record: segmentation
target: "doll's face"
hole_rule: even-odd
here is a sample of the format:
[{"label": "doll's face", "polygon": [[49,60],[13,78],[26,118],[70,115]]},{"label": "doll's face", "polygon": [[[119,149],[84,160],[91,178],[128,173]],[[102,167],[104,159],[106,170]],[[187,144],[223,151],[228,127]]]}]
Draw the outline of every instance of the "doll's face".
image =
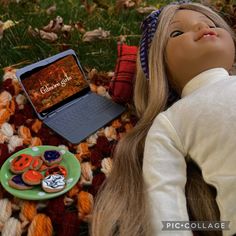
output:
[{"label": "doll's face", "polygon": [[169,36],[166,48],[166,58],[169,77],[170,82],[175,89],[180,93],[187,82],[200,73],[206,70],[219,67],[225,68],[227,70],[231,69],[234,59],[235,51],[233,39],[229,33],[224,29],[217,27],[216,26],[213,21],[201,13],[190,10],[178,10],[170,24],[169,29]]}]

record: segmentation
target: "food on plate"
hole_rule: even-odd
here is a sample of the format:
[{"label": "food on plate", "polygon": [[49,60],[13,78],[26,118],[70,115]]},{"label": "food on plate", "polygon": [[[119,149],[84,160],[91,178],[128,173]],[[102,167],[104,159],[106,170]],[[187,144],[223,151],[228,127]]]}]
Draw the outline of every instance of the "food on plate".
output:
[{"label": "food on plate", "polygon": [[13,188],[20,190],[26,190],[31,189],[34,187],[31,185],[29,185],[24,182],[22,178],[22,175],[20,174],[16,175],[13,175],[8,181],[9,186],[11,186]]},{"label": "food on plate", "polygon": [[52,193],[61,191],[65,188],[66,184],[64,176],[56,174],[54,175],[49,175],[44,178],[42,182],[42,187],[45,192]]},{"label": "food on plate", "polygon": [[45,176],[56,174],[63,175],[61,176],[67,177],[67,171],[65,167],[61,165],[56,165],[58,164],[54,165],[48,168],[45,173]]},{"label": "food on plate", "polygon": [[33,162],[33,157],[31,155],[27,154],[21,154],[17,156],[11,161],[10,165],[10,169],[13,173],[18,174],[20,174],[24,172],[30,168],[31,166],[32,160]]},{"label": "food on plate", "polygon": [[42,155],[42,159],[45,163],[46,165],[51,166],[55,164],[57,164],[61,162],[62,160],[62,156],[60,152],[56,150],[49,150],[45,151]]},{"label": "food on plate", "polygon": [[39,171],[33,170],[28,170],[22,174],[22,178],[25,183],[31,185],[36,185],[40,184],[43,178],[44,178],[43,173],[42,175]]},{"label": "food on plate", "polygon": [[40,156],[36,156],[38,157],[34,157],[32,163],[31,162],[31,167],[30,168],[34,170],[39,170],[43,163],[43,161]]}]

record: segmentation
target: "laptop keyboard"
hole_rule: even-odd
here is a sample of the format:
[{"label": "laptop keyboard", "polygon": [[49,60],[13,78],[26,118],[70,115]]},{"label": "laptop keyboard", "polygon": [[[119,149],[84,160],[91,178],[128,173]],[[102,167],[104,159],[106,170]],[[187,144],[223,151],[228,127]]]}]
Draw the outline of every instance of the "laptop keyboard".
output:
[{"label": "laptop keyboard", "polygon": [[[71,141],[74,142],[80,141],[100,128],[120,114],[124,111],[124,108],[113,102],[108,99],[93,93],[89,93],[89,95],[82,98],[78,101],[69,106],[44,120],[44,123],[69,140],[73,140]],[[79,140],[78,136],[80,136],[83,138]]]},{"label": "laptop keyboard", "polygon": [[96,114],[98,115],[99,113],[104,112],[108,109],[113,105],[110,101],[108,102],[107,100],[100,96],[93,96],[89,95],[86,99],[82,98],[81,97],[80,101],[75,103],[61,111],[58,112],[54,120],[55,123],[60,123],[60,125],[63,120],[67,123],[74,123],[74,121],[79,124],[87,123],[88,120],[93,119],[93,115]]}]

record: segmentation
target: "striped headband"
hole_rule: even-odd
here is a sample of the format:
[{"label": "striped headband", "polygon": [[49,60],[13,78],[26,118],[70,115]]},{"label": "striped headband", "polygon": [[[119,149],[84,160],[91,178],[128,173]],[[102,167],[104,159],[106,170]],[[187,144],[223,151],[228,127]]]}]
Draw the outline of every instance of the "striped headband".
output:
[{"label": "striped headband", "polygon": [[[145,18],[141,25],[142,35],[140,43],[140,56],[141,66],[144,73],[147,79],[149,79],[149,75],[148,58],[149,48],[157,28],[158,24],[158,18],[163,9],[163,7],[159,9],[155,11],[154,11],[149,15]],[[184,0],[182,1],[180,1],[171,3],[171,5],[174,5],[188,3],[192,1]]]}]

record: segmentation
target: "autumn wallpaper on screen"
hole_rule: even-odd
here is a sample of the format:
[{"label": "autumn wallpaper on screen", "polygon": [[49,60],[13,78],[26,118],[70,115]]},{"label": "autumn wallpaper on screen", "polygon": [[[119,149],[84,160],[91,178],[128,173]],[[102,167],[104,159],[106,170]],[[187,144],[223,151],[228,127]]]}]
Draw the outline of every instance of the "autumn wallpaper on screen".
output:
[{"label": "autumn wallpaper on screen", "polygon": [[51,64],[35,73],[33,73],[23,80],[22,82],[35,107],[37,112],[41,112],[51,107],[61,101],[71,96],[80,91],[84,88],[88,86],[88,84],[80,70],[73,56],[69,55]]}]

